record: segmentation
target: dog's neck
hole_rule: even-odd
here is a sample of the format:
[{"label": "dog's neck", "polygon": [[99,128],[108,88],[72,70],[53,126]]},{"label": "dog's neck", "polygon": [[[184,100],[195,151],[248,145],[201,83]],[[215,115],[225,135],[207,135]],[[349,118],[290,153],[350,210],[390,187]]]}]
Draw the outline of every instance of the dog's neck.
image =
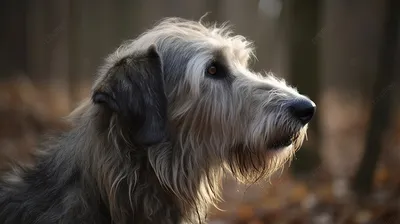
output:
[{"label": "dog's neck", "polygon": [[[98,133],[97,122],[85,112],[76,121],[73,128],[56,140],[56,145],[49,144],[50,150],[38,157],[38,162],[35,168],[23,171],[14,176],[22,180],[6,185],[0,184],[0,222],[5,216],[9,220],[25,221],[29,219],[39,221],[51,217],[55,222],[102,223],[164,223],[168,221],[174,223],[203,223],[209,206],[216,202],[219,192],[220,171],[195,160],[181,144],[167,142],[146,148],[129,145],[123,145],[115,138],[119,133],[113,136],[111,132]],[[200,170],[196,167],[188,167],[184,164],[198,164],[202,167],[209,167],[209,170]],[[68,206],[68,214],[56,214],[59,208]],[[12,214],[17,214],[16,209],[26,216],[11,217]],[[194,160],[190,163],[183,162],[184,160]],[[92,211],[97,211],[98,215],[94,215]]]},{"label": "dog's neck", "polygon": [[[89,181],[87,187],[97,186],[102,199],[107,206],[113,219],[120,223],[126,222],[127,217],[146,217],[150,220],[155,217],[169,217],[178,223],[185,221],[192,223],[203,222],[209,206],[216,202],[219,192],[219,184],[222,176],[220,170],[209,165],[199,164],[211,161],[198,161],[189,154],[190,150],[183,148],[183,144],[170,141],[147,147],[137,145],[125,142],[127,136],[122,136],[117,127],[100,134],[94,131],[99,129],[93,126],[99,124],[90,119],[80,124],[79,130],[87,130],[78,135],[82,136],[82,148],[87,149],[87,145],[91,146],[88,150],[75,153],[85,160],[81,160],[81,169],[85,178]],[[208,167],[208,170],[200,170],[195,167],[187,167],[186,164],[197,164],[201,167]],[[153,223],[162,223],[166,220],[154,220]],[[190,163],[183,160],[194,160]],[[89,166],[90,170],[84,171]],[[178,214],[178,217],[170,217]]]}]

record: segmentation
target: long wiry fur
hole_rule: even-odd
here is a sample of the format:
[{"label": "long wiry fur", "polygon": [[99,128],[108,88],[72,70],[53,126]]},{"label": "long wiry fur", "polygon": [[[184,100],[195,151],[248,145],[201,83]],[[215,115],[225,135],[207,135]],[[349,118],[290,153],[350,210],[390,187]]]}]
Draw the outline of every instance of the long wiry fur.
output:
[{"label": "long wiry fur", "polygon": [[[36,167],[15,172],[0,184],[0,223],[204,223],[208,209],[220,199],[220,185],[223,174],[229,172],[243,182],[251,182],[270,175],[285,164],[301,145],[308,128],[293,118],[287,110],[287,103],[304,97],[283,81],[269,74],[260,74],[249,70],[248,65],[253,56],[252,43],[242,36],[234,35],[227,26],[206,25],[202,22],[191,21],[178,18],[169,18],[163,20],[154,27],[133,40],[125,43],[107,58],[93,87],[93,95],[99,91],[103,94],[98,98],[87,99],[69,116],[72,127],[70,131],[46,145],[47,150],[36,157],[38,161]],[[206,77],[205,68],[213,61],[218,61],[226,75],[222,78]],[[292,143],[288,146],[277,148],[275,143],[287,136],[292,136]],[[142,97],[142,101],[134,99]]]}]

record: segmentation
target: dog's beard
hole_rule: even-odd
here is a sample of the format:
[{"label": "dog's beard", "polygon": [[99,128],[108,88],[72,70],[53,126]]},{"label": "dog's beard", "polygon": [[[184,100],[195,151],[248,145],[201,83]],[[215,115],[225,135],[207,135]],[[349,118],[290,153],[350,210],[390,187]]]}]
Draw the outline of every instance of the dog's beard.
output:
[{"label": "dog's beard", "polygon": [[241,145],[239,145],[232,150],[230,158],[227,163],[226,166],[235,178],[244,183],[253,183],[259,180],[270,177],[273,173],[282,168],[285,163],[292,158],[295,150],[293,150],[293,144],[283,148],[282,147],[282,151],[278,153],[276,152],[263,149],[256,149]]},{"label": "dog's beard", "polygon": [[265,127],[261,133],[258,133],[258,138],[252,138],[252,141],[241,144],[236,144],[231,150],[230,157],[226,165],[229,171],[240,181],[246,183],[252,183],[262,179],[270,177],[273,173],[282,168],[283,168],[286,163],[291,161],[295,153],[301,146],[306,135],[307,127],[297,123],[290,123],[284,120],[279,123],[279,121],[273,123],[277,125],[273,127]]},{"label": "dog's beard", "polygon": [[298,139],[302,137],[302,131],[296,129],[300,128],[284,128],[276,131],[269,136],[266,140],[265,146],[267,150],[279,150],[287,147],[293,144],[298,141]]},{"label": "dog's beard", "polygon": [[261,142],[264,141],[260,147],[264,147],[268,150],[279,150],[293,146],[295,146],[291,148],[297,149],[301,146],[307,130],[308,125],[301,124],[298,120],[293,118],[292,116],[285,113],[279,113],[276,119],[270,120],[269,119],[267,123],[263,124],[264,130],[262,133],[257,134],[262,137]]}]

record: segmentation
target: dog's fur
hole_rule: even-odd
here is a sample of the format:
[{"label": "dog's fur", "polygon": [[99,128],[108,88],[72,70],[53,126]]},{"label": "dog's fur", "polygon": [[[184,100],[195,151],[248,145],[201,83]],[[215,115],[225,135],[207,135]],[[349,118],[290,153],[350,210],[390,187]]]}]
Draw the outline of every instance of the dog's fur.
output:
[{"label": "dog's fur", "polygon": [[[14,224],[21,223],[119,223],[205,223],[207,209],[220,199],[220,183],[224,173],[230,172],[241,181],[250,182],[269,176],[291,158],[295,151],[301,146],[307,127],[296,120],[287,110],[286,103],[299,99],[307,99],[293,88],[269,74],[262,75],[249,70],[248,65],[253,56],[252,44],[242,36],[233,35],[227,26],[206,25],[201,21],[191,21],[178,18],[168,18],[135,39],[124,44],[108,57],[94,85],[91,98],[84,102],[70,115],[72,127],[70,131],[51,141],[37,157],[36,167],[25,168],[20,167],[4,178],[0,186],[0,223]],[[206,70],[211,63],[217,70]]]}]

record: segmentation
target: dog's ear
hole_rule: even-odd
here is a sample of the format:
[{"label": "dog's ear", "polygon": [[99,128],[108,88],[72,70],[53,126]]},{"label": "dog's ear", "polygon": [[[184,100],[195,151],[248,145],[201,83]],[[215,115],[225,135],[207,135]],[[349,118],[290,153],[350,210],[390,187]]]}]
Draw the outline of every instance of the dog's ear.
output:
[{"label": "dog's ear", "polygon": [[92,99],[95,104],[99,104],[107,109],[117,114],[118,121],[125,134],[129,133],[132,142],[147,145],[158,143],[166,137],[167,109],[167,98],[164,89],[164,84],[162,70],[162,63],[154,44],[148,50],[141,53],[126,57],[112,67],[94,91]]}]

